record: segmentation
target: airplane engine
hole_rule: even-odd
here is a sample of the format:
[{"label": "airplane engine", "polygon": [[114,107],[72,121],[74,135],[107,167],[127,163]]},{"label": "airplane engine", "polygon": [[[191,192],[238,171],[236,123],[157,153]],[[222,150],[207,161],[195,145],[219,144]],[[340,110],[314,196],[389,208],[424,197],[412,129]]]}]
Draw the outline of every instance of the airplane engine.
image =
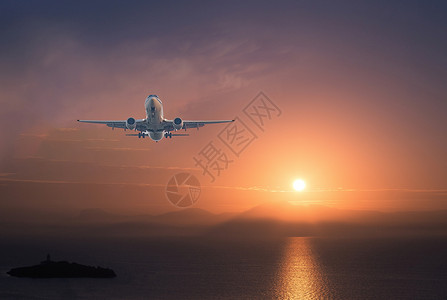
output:
[{"label": "airplane engine", "polygon": [[178,118],[175,118],[173,122],[173,126],[175,130],[179,130],[182,129],[183,125],[183,120],[181,118],[177,117]]},{"label": "airplane engine", "polygon": [[133,118],[131,117],[127,119],[126,122],[126,127],[131,130],[135,129],[136,125],[136,120]]}]

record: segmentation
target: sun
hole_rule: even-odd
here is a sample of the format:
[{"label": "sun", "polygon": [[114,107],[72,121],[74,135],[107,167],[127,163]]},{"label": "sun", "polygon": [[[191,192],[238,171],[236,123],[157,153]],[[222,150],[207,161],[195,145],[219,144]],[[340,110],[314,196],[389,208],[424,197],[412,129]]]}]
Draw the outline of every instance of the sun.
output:
[{"label": "sun", "polygon": [[297,191],[303,191],[305,189],[306,185],[305,181],[301,179],[296,179],[293,183],[293,188]]}]

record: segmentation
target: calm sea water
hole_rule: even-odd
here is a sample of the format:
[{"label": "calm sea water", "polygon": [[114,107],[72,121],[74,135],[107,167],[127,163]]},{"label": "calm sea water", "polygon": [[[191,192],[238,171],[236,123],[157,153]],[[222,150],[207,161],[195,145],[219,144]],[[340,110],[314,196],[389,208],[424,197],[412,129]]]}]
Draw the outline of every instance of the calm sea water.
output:
[{"label": "calm sea water", "polygon": [[[447,299],[447,238],[406,238],[370,239],[364,238],[342,239],[293,237],[275,240],[249,240],[227,241],[197,238],[107,239],[100,240],[44,239],[37,241],[16,241],[4,239],[0,241],[0,299]],[[118,275],[116,279],[24,279],[10,277],[4,273],[12,267],[34,264],[44,258],[49,251],[55,260],[67,259],[81,263],[113,268]]]}]

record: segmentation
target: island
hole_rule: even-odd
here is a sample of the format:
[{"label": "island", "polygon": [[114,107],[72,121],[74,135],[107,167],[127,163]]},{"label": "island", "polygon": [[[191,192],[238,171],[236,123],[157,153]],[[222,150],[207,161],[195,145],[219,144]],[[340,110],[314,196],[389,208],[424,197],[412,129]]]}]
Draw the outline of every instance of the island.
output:
[{"label": "island", "polygon": [[107,268],[88,266],[76,263],[70,263],[66,261],[53,261],[50,259],[50,255],[47,255],[47,259],[39,264],[32,266],[14,268],[7,272],[7,274],[17,277],[40,278],[79,278],[83,277],[94,278],[112,278],[117,276],[114,271]]}]

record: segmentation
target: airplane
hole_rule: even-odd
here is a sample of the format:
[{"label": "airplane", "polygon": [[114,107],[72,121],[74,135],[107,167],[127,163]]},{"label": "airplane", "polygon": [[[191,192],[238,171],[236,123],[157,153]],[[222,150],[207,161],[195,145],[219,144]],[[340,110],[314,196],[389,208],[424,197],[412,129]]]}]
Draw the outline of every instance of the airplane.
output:
[{"label": "airplane", "polygon": [[187,136],[190,134],[185,134],[171,133],[182,129],[187,130],[187,128],[197,128],[202,127],[208,124],[227,123],[234,122],[234,120],[183,120],[178,117],[173,120],[168,120],[163,117],[163,103],[157,95],[149,95],[145,101],[146,119],[137,119],[130,117],[126,120],[76,120],[79,122],[101,124],[105,124],[109,127],[118,128],[140,131],[138,134],[125,134],[128,136],[138,136],[138,138],[144,138],[148,136],[153,140],[157,142],[161,140],[163,137],[167,138],[171,138],[174,136]]}]

